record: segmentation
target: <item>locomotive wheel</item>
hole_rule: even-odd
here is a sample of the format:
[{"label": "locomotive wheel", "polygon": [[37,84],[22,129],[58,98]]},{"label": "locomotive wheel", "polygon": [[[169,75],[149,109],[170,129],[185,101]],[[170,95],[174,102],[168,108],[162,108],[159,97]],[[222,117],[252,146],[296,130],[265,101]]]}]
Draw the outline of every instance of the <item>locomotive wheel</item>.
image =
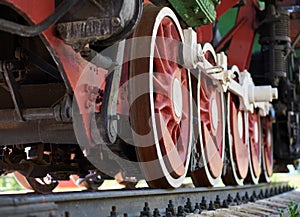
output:
[{"label": "locomotive wheel", "polygon": [[60,183],[57,181],[52,180],[50,176],[48,175],[42,178],[40,178],[26,177],[26,179],[27,181],[34,191],[43,194],[48,194],[52,192],[57,186]]},{"label": "locomotive wheel", "polygon": [[248,149],[245,140],[248,136],[244,134],[247,132],[248,125],[246,121],[247,117],[244,112],[239,110],[239,101],[238,97],[228,92],[227,99],[227,143],[229,164],[230,165],[226,165],[226,171],[223,177],[223,181],[225,185],[242,185],[248,171],[249,162],[248,157]]},{"label": "locomotive wheel", "polygon": [[[130,99],[132,103],[130,113],[130,119],[133,130],[133,138],[138,159],[148,185],[153,188],[172,188],[179,187],[182,183],[186,175],[190,158],[192,135],[192,102],[190,78],[189,71],[181,67],[176,61],[179,57],[180,44],[183,40],[182,30],[175,14],[168,8],[160,8],[150,5],[146,5],[140,22],[134,33],[134,37],[148,36],[149,44],[146,39],[143,45],[133,45],[133,54],[141,50],[149,55],[148,57],[134,60],[131,62],[130,79],[141,77],[140,82],[132,82],[129,87],[130,89]],[[137,97],[138,90],[146,90],[144,93]]]},{"label": "locomotive wheel", "polygon": [[[214,83],[210,77],[204,73],[198,74],[198,82],[192,86],[197,86],[197,93],[193,95],[196,101],[197,99],[198,131],[199,135],[197,143],[197,150],[200,154],[200,161],[203,165],[191,173],[194,185],[197,186],[212,186],[219,183],[223,167],[224,153],[225,144],[224,141],[225,129],[224,100],[224,96],[222,88],[219,84],[219,82]],[[212,47],[207,51],[205,52],[208,60],[214,59],[210,62],[214,65],[215,59],[213,53],[213,49]]]},{"label": "locomotive wheel", "polygon": [[248,120],[249,132],[248,143],[249,163],[249,168],[248,175],[246,179],[246,181],[256,184],[259,182],[259,178],[261,173],[261,157],[262,159],[261,153],[262,149],[261,144],[261,126],[259,113],[259,111],[255,109],[253,113],[248,112]]},{"label": "locomotive wheel", "polygon": [[265,117],[262,117],[261,120],[262,126],[261,130],[262,144],[262,166],[261,181],[266,182],[270,182],[270,178],[273,172],[273,149],[272,130],[272,122],[269,116]]}]

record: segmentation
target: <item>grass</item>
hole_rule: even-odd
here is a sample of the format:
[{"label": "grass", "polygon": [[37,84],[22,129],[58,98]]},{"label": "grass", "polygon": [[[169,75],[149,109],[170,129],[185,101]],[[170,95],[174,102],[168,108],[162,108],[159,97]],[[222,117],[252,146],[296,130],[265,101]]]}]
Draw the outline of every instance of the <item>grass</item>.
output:
[{"label": "grass", "polygon": [[[280,182],[285,181],[290,183],[288,184],[296,188],[300,188],[300,172],[296,171],[292,171],[291,173],[276,173],[272,175],[271,180],[273,182]],[[0,177],[0,194],[2,193],[16,191],[25,191],[25,190],[16,180],[12,174],[2,177]],[[107,189],[119,189],[125,187],[123,186],[118,184],[116,181],[112,180],[108,180],[103,183],[103,185],[98,189],[102,190]],[[192,182],[191,178],[186,178],[185,183],[184,181],[184,186],[188,187],[192,186]],[[137,187],[147,187],[147,183],[143,180],[142,180],[138,182]],[[68,190],[72,190],[70,189],[58,189],[55,191]],[[218,186],[223,186],[221,182]],[[76,189],[79,190],[81,189]]]},{"label": "grass", "polygon": [[296,188],[300,188],[300,172],[296,171],[293,173],[276,173],[272,175],[271,180],[273,182],[279,182],[284,181],[289,182],[289,185]]}]

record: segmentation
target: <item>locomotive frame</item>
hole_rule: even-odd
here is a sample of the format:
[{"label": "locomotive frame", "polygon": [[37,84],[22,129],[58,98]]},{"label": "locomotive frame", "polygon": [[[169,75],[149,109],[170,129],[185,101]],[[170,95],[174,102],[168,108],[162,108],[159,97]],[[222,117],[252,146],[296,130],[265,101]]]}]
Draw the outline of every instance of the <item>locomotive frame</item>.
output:
[{"label": "locomotive frame", "polygon": [[[179,187],[187,174],[191,175],[196,186],[213,186],[221,180],[228,185],[239,185],[245,182],[257,183],[261,180],[269,181],[273,167],[272,124],[275,133],[274,156],[276,162],[285,164],[299,158],[299,110],[297,101],[298,93],[299,58],[294,55],[300,37],[298,32],[290,32],[290,25],[299,31],[299,12],[296,1],[264,1],[266,9],[262,10],[256,0],[241,1],[166,1],[99,1],[94,0],[78,1],[60,1],[46,0],[41,4],[36,0],[25,2],[21,0],[0,1],[1,18],[0,25],[1,50],[0,61],[1,100],[0,107],[0,170],[3,175],[15,171],[22,173],[39,193],[48,193],[57,185],[57,181],[69,179],[70,174],[76,174],[94,190],[106,179],[118,177],[119,182],[132,187],[138,179],[145,178],[150,187],[159,188]],[[234,27],[214,47],[208,43],[215,39],[218,18],[234,6],[239,8]],[[251,54],[256,32],[260,33],[261,52]]]}]

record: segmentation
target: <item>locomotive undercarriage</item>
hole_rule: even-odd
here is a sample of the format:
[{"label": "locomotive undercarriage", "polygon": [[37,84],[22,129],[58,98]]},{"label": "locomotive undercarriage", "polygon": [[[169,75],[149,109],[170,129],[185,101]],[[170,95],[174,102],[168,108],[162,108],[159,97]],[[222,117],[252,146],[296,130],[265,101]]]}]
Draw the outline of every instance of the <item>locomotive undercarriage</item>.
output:
[{"label": "locomotive undercarriage", "polygon": [[[199,33],[190,28],[183,31],[182,26],[187,26],[187,20],[178,20],[177,15],[170,9],[147,4],[143,9],[140,1],[133,1],[131,5],[121,1],[83,1],[76,4],[57,24],[39,36],[31,37],[23,37],[0,31],[0,40],[7,42],[0,45],[0,62],[1,80],[0,95],[0,135],[1,141],[0,170],[2,175],[16,171],[20,172],[33,189],[42,193],[51,192],[57,185],[59,180],[68,180],[70,175],[79,175],[77,182],[86,182],[89,189],[94,190],[106,179],[115,178],[131,189],[139,179],[145,178],[150,187],[157,188],[179,187],[186,176],[191,176],[196,186],[214,186],[222,180],[226,185],[240,185],[244,182],[258,183],[260,180],[269,181],[273,167],[272,126],[273,116],[268,112],[273,110],[270,102],[278,97],[276,90],[270,86],[254,86],[250,73],[236,66],[228,66],[227,56],[218,49],[218,55],[212,45],[198,40]],[[19,1],[9,1],[0,7],[1,18],[25,25],[33,25],[39,23],[40,19],[24,17],[15,12],[25,10]],[[169,6],[176,8],[173,1]],[[162,2],[152,1],[160,6]],[[126,41],[119,41],[127,37]]]}]

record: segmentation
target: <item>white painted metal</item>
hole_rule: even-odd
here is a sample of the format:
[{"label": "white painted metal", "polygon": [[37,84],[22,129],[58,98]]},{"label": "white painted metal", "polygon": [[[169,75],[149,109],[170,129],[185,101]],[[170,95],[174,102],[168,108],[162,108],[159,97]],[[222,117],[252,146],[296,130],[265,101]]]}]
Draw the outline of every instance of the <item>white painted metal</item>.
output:
[{"label": "white painted metal", "polygon": [[[218,81],[222,84],[224,92],[230,91],[232,93],[238,96],[240,100],[240,110],[246,111],[253,112],[255,107],[260,109],[260,115],[265,116],[267,115],[271,106],[270,102],[273,100],[278,98],[278,94],[277,89],[270,86],[255,86],[252,79],[251,74],[246,70],[240,72],[237,66],[233,66],[229,70],[227,62],[227,56],[222,52],[218,54],[215,54],[212,44],[207,43],[202,47],[199,43],[197,46],[197,40],[196,33],[193,29],[189,28],[184,31],[185,42],[183,46],[183,55],[185,66],[190,69],[199,68],[202,73],[206,73],[214,79]],[[215,58],[217,61],[217,65],[213,66],[206,60],[205,55],[206,51],[213,51],[212,54],[216,55]],[[238,79],[234,79],[237,77],[238,75]]]},{"label": "white painted metal", "polygon": [[182,90],[180,82],[176,77],[173,81],[172,90],[172,96],[173,108],[175,112],[175,115],[179,118],[181,117],[183,108]]}]

